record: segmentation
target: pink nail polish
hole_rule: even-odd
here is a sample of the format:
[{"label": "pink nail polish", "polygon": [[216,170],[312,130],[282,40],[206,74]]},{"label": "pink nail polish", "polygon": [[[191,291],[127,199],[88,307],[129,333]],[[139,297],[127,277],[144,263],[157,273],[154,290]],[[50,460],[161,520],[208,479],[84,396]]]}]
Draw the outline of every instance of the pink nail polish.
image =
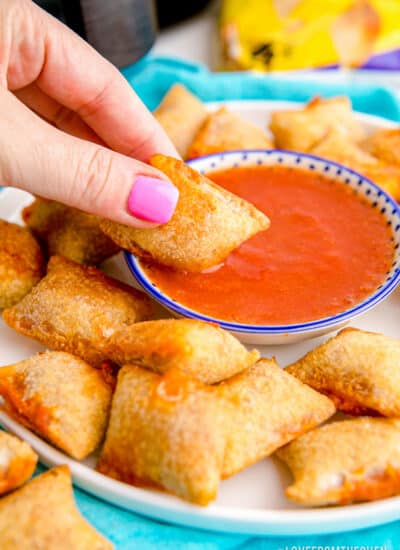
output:
[{"label": "pink nail polish", "polygon": [[141,175],[136,178],[128,199],[128,209],[131,214],[136,217],[144,220],[160,224],[168,222],[172,216],[178,200],[179,194],[178,189],[172,184],[164,180]]}]

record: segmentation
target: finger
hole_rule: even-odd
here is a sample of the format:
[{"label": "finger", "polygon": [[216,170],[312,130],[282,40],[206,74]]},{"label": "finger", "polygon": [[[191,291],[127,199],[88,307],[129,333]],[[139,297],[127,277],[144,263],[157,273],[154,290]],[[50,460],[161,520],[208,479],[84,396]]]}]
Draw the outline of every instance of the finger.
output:
[{"label": "finger", "polygon": [[[14,31],[21,35],[21,24],[23,24],[23,49],[19,40],[15,49],[11,43],[9,66],[13,69],[8,75],[8,80],[12,89],[24,87],[35,80],[42,91],[60,104],[77,113],[84,121],[108,146],[117,151],[145,161],[156,152],[177,156],[176,150],[160,126],[116,68],[103,58],[84,41],[60,22],[48,15],[31,2],[29,22],[20,23]],[[29,80],[21,83],[21,71],[16,71],[14,59],[22,56],[34,60],[35,74],[29,74]],[[28,73],[28,68],[24,67],[23,75]]]},{"label": "finger", "polygon": [[86,123],[75,113],[50,97],[46,94],[34,83],[21,89],[14,91],[14,95],[27,106],[37,114],[61,130],[75,136],[101,145],[105,145],[104,143]]},{"label": "finger", "polygon": [[130,226],[143,227],[167,222],[172,215],[178,199],[178,191],[163,173],[143,163],[100,146],[68,135],[49,125],[20,102],[11,92],[0,90],[0,176],[6,185],[18,187],[33,193]]}]

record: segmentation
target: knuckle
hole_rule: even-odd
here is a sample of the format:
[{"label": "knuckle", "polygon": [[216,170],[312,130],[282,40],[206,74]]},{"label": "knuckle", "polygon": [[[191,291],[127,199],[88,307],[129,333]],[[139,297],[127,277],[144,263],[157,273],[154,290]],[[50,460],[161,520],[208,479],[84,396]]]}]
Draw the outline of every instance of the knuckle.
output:
[{"label": "knuckle", "polygon": [[52,118],[53,123],[57,128],[61,128],[67,126],[72,125],[77,116],[73,111],[61,105],[56,109]]},{"label": "knuckle", "polygon": [[100,147],[97,147],[87,153],[80,160],[75,175],[72,190],[76,197],[80,197],[81,202],[93,210],[103,209],[107,205],[108,199],[108,195],[112,189],[113,157],[107,150]]}]

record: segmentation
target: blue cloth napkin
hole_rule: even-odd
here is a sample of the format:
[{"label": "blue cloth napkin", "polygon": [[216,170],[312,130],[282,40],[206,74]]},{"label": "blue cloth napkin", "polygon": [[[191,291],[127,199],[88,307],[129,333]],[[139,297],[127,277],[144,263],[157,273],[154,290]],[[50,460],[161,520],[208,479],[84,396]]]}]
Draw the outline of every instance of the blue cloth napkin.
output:
[{"label": "blue cloth napkin", "polygon": [[[376,528],[348,533],[322,536],[268,537],[258,537],[210,532],[164,524],[118,508],[75,488],[76,501],[82,513],[98,530],[115,543],[117,550],[231,550],[287,550],[305,549],[312,550],[351,550],[400,550],[400,521]],[[352,99],[354,108],[362,112],[379,115],[395,121],[400,121],[400,109],[395,94],[383,87],[369,86],[356,83],[352,78],[348,82],[334,83],[324,81],[324,75],[316,75],[315,81],[251,74],[225,73],[213,74],[203,67],[173,59],[148,57],[138,63],[123,70],[124,75],[148,107],[154,109],[170,86],[176,82],[181,82],[205,101],[236,99],[274,99],[304,101],[317,94],[328,96],[346,94]]]}]

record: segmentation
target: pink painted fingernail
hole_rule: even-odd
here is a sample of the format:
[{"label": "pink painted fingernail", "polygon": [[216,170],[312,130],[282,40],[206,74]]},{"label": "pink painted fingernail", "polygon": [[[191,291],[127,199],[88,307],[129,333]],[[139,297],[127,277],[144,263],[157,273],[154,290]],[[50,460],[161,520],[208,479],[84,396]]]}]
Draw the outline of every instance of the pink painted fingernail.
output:
[{"label": "pink painted fingernail", "polygon": [[179,191],[174,185],[167,181],[151,177],[140,175],[136,179],[128,198],[128,209],[131,214],[136,217],[144,220],[160,224],[168,222],[173,215],[179,196]]}]

